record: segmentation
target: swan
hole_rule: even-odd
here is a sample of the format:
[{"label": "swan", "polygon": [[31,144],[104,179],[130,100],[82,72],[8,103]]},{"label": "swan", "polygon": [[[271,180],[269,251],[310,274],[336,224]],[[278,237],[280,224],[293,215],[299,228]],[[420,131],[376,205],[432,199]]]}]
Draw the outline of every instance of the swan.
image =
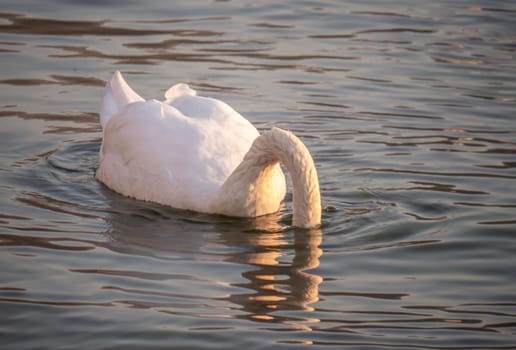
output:
[{"label": "swan", "polygon": [[321,202],[318,178],[312,157],[303,143],[291,132],[276,127],[260,134],[252,124],[227,104],[217,99],[199,96],[197,92],[184,83],[175,84],[165,92],[165,101],[145,100],[132,90],[120,72],[116,71],[106,85],[100,112],[100,122],[102,129],[102,140],[96,177],[109,188],[126,196],[192,211],[238,217],[256,217],[279,211],[286,192],[285,177],[278,163],[283,163],[291,178],[293,197],[293,226],[307,228],[319,226],[321,222]]}]

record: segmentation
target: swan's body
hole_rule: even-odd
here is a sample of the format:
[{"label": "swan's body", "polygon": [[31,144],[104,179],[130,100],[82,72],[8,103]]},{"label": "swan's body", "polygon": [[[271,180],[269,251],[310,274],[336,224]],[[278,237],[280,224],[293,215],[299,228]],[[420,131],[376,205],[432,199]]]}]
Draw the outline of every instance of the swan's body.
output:
[{"label": "swan's body", "polygon": [[264,215],[278,211],[286,191],[285,178],[278,162],[282,160],[291,174],[293,185],[294,214],[293,225],[311,228],[319,224],[321,214],[319,188],[313,161],[306,148],[296,136],[281,129],[275,129],[260,135],[254,126],[228,105],[218,100],[199,96],[185,84],[177,84],[166,92],[164,102],[153,100],[145,101],[127,85],[120,73],[116,72],[106,87],[100,118],[103,134],[97,178],[110,188],[124,195],[168,205],[176,208],[234,216],[249,217]]}]

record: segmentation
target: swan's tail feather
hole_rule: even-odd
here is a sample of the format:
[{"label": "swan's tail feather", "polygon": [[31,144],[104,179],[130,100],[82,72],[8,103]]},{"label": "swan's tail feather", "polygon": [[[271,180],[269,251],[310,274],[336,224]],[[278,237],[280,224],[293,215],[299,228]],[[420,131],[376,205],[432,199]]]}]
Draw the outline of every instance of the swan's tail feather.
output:
[{"label": "swan's tail feather", "polygon": [[118,70],[113,75],[111,79],[106,85],[102,104],[100,114],[100,122],[103,130],[105,128],[110,118],[116,114],[126,105],[133,102],[144,101],[144,99],[134,92],[124,79],[122,75]]}]

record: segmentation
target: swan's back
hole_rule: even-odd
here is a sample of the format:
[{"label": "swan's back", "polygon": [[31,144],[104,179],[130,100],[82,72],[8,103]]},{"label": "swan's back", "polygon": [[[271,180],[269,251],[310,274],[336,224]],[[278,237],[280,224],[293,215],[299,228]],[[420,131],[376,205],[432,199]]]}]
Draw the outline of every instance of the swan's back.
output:
[{"label": "swan's back", "polygon": [[97,178],[113,190],[128,196],[160,203],[183,209],[188,209],[203,212],[210,212],[209,204],[227,178],[241,162],[252,143],[259,134],[252,124],[226,104],[218,100],[199,96],[185,84],[176,85],[167,91],[165,102],[153,100],[145,101],[127,85],[120,74],[116,73],[107,85],[101,115],[101,123],[103,127],[103,140]]}]

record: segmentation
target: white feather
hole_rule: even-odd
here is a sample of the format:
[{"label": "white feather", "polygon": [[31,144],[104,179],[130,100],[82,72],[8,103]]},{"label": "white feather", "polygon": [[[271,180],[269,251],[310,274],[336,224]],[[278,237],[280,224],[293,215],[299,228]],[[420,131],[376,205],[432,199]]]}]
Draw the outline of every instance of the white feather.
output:
[{"label": "white feather", "polygon": [[293,225],[312,228],[321,222],[321,208],[319,188],[316,170],[310,154],[301,141],[291,133],[277,128],[260,135],[254,126],[226,103],[212,98],[197,96],[197,92],[185,84],[176,84],[165,93],[165,101],[144,100],[129,87],[120,73],[116,72],[106,87],[100,117],[103,133],[103,139],[100,154],[100,163],[95,176],[110,188],[124,195],[168,205],[176,208],[235,216],[253,217],[278,211],[286,191],[285,178],[278,163],[282,162],[290,173],[293,186]]},{"label": "white feather", "polygon": [[[259,133],[253,125],[232,108],[223,102],[215,99],[196,96],[196,92],[184,84],[178,84],[169,89],[166,94],[167,101],[162,102],[154,100],[144,101],[127,85],[120,73],[116,72],[106,87],[101,116],[104,135],[97,178],[113,190],[128,196],[160,203],[178,208],[204,212],[211,212],[209,205],[211,200],[235,168],[239,165]],[[285,182],[280,169],[277,173],[278,187],[284,191]]]}]

